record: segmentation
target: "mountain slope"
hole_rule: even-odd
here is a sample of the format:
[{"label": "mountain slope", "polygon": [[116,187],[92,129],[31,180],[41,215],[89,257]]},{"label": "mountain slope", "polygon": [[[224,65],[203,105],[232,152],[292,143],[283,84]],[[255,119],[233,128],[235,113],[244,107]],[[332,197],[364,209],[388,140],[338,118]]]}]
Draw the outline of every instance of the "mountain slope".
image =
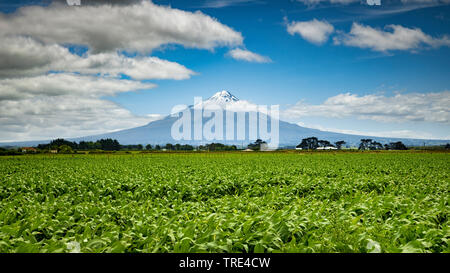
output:
[{"label": "mountain slope", "polygon": [[[72,141],[95,141],[99,139],[106,138],[116,139],[122,144],[141,144],[164,145],[168,143],[174,143],[198,145],[214,142],[244,146],[256,139],[249,139],[249,113],[245,114],[245,139],[241,140],[228,140],[224,139],[208,140],[204,138],[201,140],[176,140],[171,137],[171,130],[173,123],[179,119],[175,116],[167,116],[163,119],[151,122],[143,126],[104,134],[68,139]],[[350,146],[357,146],[362,138],[370,138],[382,143],[401,141],[406,145],[440,145],[449,142],[444,140],[432,140],[401,138],[375,137],[337,133],[302,127],[298,125],[279,120],[279,146],[284,147],[297,145],[304,138],[315,136],[320,139],[327,140],[333,143],[337,141],[344,140]],[[251,104],[246,101],[240,100],[225,90],[217,93],[210,98],[202,103],[204,107],[208,108],[209,106],[218,105],[222,107],[229,107],[235,110],[248,108]],[[32,146],[41,143],[46,143],[49,141],[29,141],[25,142],[5,143],[0,145],[5,146]],[[192,114],[195,106],[190,106],[187,111]],[[270,116],[265,116],[268,121],[268,129],[270,132]],[[202,123],[202,128],[209,119],[203,118]],[[224,126],[224,132],[223,136],[226,137],[226,126]],[[193,128],[194,120],[192,117],[191,124],[191,128]],[[237,119],[235,115],[234,120],[235,127],[237,123]],[[259,112],[258,115],[266,115]],[[258,135],[258,138],[266,139]],[[225,123],[225,114],[224,116],[224,125]],[[259,130],[259,123],[257,127]]]},{"label": "mountain slope", "polygon": [[[124,144],[158,144],[175,143],[197,145],[213,142],[220,142],[226,144],[232,144],[244,146],[256,139],[249,139],[249,114],[247,113],[245,117],[245,128],[246,136],[244,140],[228,140],[224,139],[220,140],[174,140],[171,135],[171,127],[179,117],[168,116],[160,120],[152,122],[144,126],[101,135],[91,136],[75,139],[76,141],[84,140],[94,141],[101,138],[113,138]],[[401,141],[407,145],[422,145],[425,143],[428,145],[437,145],[447,143],[443,140],[425,140],[421,139],[389,138],[375,137],[337,133],[302,127],[298,125],[279,120],[279,142],[280,146],[295,146],[304,138],[315,136],[315,137],[333,142],[344,140],[348,145],[357,146],[362,138],[371,138],[382,143],[387,143],[397,141]],[[228,107],[235,110],[248,109],[251,105],[249,102],[240,100],[227,91],[220,91],[202,103],[205,108],[215,105],[219,105],[223,108]],[[266,116],[268,123],[268,129],[270,132],[270,116]],[[192,112],[195,106],[190,106],[188,110]],[[223,129],[225,139],[226,133],[225,125]],[[203,119],[203,127],[208,119]],[[238,123],[235,115],[234,120],[234,124]],[[192,129],[194,120],[191,120],[191,127]],[[265,114],[258,113],[260,116]],[[225,114],[224,116],[224,125],[225,123]],[[259,123],[257,127],[259,131]],[[263,138],[258,135],[259,138]]]}]

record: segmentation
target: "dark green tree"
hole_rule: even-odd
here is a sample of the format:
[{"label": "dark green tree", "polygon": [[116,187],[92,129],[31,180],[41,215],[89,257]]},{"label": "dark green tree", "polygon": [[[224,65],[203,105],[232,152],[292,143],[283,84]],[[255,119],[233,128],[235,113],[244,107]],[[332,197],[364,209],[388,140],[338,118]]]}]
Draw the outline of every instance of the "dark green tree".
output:
[{"label": "dark green tree", "polygon": [[[361,142],[359,146],[359,150],[379,150],[383,149],[383,146],[381,143],[374,141],[371,139],[361,139]],[[387,147],[385,146],[384,146],[385,149]]]},{"label": "dark green tree", "polygon": [[101,139],[97,141],[100,145],[100,149],[108,151],[117,151],[121,149],[121,145],[120,144],[117,140],[108,138],[109,139]]},{"label": "dark green tree", "polygon": [[248,147],[248,149],[254,150],[256,151],[261,150],[261,146],[262,144],[266,144],[266,142],[260,139],[257,139],[254,143],[250,143],[247,147]]},{"label": "dark green tree", "polygon": [[40,144],[36,147],[39,149],[45,150],[50,149],[58,149],[60,146],[65,145],[69,146],[72,149],[78,149],[78,146],[76,142],[71,142],[64,139],[59,138],[59,139],[52,140],[50,143],[46,144]]},{"label": "dark green tree", "polygon": [[[396,142],[391,142],[388,146],[389,149],[392,150],[407,150],[407,147],[400,141]],[[386,148],[386,145],[385,146]]]},{"label": "dark green tree", "polygon": [[373,141],[370,146],[370,150],[379,150],[383,149],[383,145],[381,143],[374,141]]},{"label": "dark green tree", "polygon": [[343,147],[341,146],[346,144],[346,142],[341,140],[342,141],[339,141],[335,142],[335,144],[337,148],[338,150],[339,148],[339,150]]},{"label": "dark green tree", "polygon": [[321,147],[331,147],[333,146],[329,141],[325,140],[318,140],[318,146]]},{"label": "dark green tree", "polygon": [[361,139],[361,142],[359,146],[359,150],[369,150],[370,148],[371,142],[372,144],[372,139]]},{"label": "dark green tree", "polygon": [[173,144],[169,143],[168,142],[165,146],[165,149],[168,150],[173,150],[174,148]]},{"label": "dark green tree", "polygon": [[309,150],[316,149],[319,147],[319,140],[315,137],[311,137],[303,139],[302,140],[300,144],[296,146],[296,148],[309,149]]},{"label": "dark green tree", "polygon": [[61,145],[60,147],[59,145],[58,152],[64,154],[69,154],[73,153],[73,149],[70,146],[66,145]]}]

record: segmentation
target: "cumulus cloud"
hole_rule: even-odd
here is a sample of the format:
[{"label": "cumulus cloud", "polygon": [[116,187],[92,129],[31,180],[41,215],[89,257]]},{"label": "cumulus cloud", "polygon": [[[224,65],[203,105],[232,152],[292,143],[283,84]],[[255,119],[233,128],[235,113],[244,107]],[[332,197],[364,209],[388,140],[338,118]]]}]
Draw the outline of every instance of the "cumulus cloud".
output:
[{"label": "cumulus cloud", "polygon": [[386,31],[357,23],[353,23],[352,27],[349,33],[340,32],[337,36],[334,37],[334,43],[337,45],[343,45],[371,49],[375,51],[404,50],[416,50],[424,46],[435,48],[443,46],[450,46],[450,39],[447,35],[440,38],[435,38],[426,34],[420,28],[409,28],[398,25],[388,25],[384,28],[391,31]]},{"label": "cumulus cloud", "polygon": [[94,98],[104,96],[112,96],[118,93],[154,88],[156,84],[148,83],[143,83],[136,81],[102,77],[86,76],[64,73],[53,74],[22,78],[12,78],[0,80],[0,101],[5,100],[15,100],[28,99],[37,96],[47,96],[52,97],[66,95]]},{"label": "cumulus cloud", "polygon": [[0,122],[1,126],[0,137],[1,141],[44,139],[55,137],[73,137],[99,133],[142,125],[160,117],[158,116],[136,116],[116,103],[100,98],[104,96],[113,96],[121,92],[128,92],[132,90],[139,90],[152,88],[156,85],[149,83],[145,83],[129,80],[121,80],[112,78],[88,76],[61,73],[33,77],[6,79],[0,80]]},{"label": "cumulus cloud", "polygon": [[[200,12],[193,13],[156,5],[148,1],[137,2],[127,1],[128,5],[85,5],[78,7],[73,7],[60,3],[55,3],[48,7],[34,6],[26,6],[11,14],[0,14],[0,36],[2,43],[0,50],[0,77],[10,77],[42,74],[50,70],[62,70],[70,72],[111,74],[116,75],[122,73],[136,79],[186,79],[195,73],[180,64],[153,57],[138,57],[130,58],[117,54],[118,50],[146,53],[167,44],[180,44],[186,47],[209,49],[219,46],[230,46],[241,45],[243,39],[241,34],[222,24],[215,19]],[[71,53],[64,45],[70,44],[86,46],[90,49],[86,55],[82,57]]]},{"label": "cumulus cloud", "polygon": [[[337,128],[311,124],[307,124],[300,122],[297,125],[309,128],[316,129],[323,131],[335,132],[339,133],[356,135],[367,136],[381,137],[404,138],[430,139],[436,139],[433,134],[419,130],[415,131],[407,130],[401,130],[379,131],[371,131],[344,129]],[[448,139],[446,136],[439,139]]]},{"label": "cumulus cloud", "polygon": [[14,100],[0,101],[0,120],[1,124],[0,137],[0,141],[35,140],[42,140],[60,137],[76,137],[97,134],[144,125],[149,122],[161,118],[157,115],[147,116],[136,116],[126,109],[117,104],[107,100],[95,98],[83,98],[78,96],[66,95],[56,97],[38,96],[21,100]]},{"label": "cumulus cloud", "polygon": [[73,7],[59,3],[55,3],[48,7],[34,6],[28,6],[21,8],[13,14],[0,14],[0,36],[15,35],[37,37],[46,44],[77,44],[88,45],[93,52],[99,52],[119,50],[136,51],[146,53],[166,44],[178,44],[191,48],[212,49],[218,46],[234,46],[242,44],[243,38],[241,34],[213,18],[198,11],[194,13],[157,5],[145,0],[139,3],[124,6],[112,5],[92,5]]},{"label": "cumulus cloud", "polygon": [[450,110],[448,106],[450,103],[450,91],[444,91],[442,92],[421,94],[421,93],[400,94],[390,97],[379,95],[371,95],[361,96],[354,94],[346,93],[328,98],[325,102],[319,105],[313,105],[307,104],[301,101],[294,106],[284,111],[283,116],[291,118],[299,118],[309,116],[317,116],[339,118],[352,117],[383,122],[430,122],[446,124],[450,124]]},{"label": "cumulus cloud", "polygon": [[236,48],[228,52],[228,55],[237,60],[241,60],[249,62],[266,63],[271,62],[271,58],[257,54],[245,49]]},{"label": "cumulus cloud", "polygon": [[45,45],[29,37],[5,37],[3,40],[3,45],[0,49],[0,78],[11,77],[19,77],[41,75],[49,71],[56,71],[77,72],[85,74],[97,74],[117,76],[120,74],[124,74],[138,80],[151,79],[173,79],[178,80],[187,79],[196,74],[181,64],[160,59],[156,57],[142,57],[140,56],[132,58],[126,57],[115,52],[92,54],[88,53],[84,56],[80,56],[72,53],[66,48],[57,44]]},{"label": "cumulus cloud", "polygon": [[321,21],[314,19],[310,21],[301,21],[303,22],[295,21],[287,24],[287,30],[289,34],[293,35],[298,34],[304,39],[312,43],[317,44],[321,44],[325,43],[328,39],[329,35],[334,32],[334,27],[326,21]]},{"label": "cumulus cloud", "polygon": [[232,112],[260,112],[266,114],[270,114],[270,108],[255,104],[246,100],[240,100],[238,101],[237,101],[225,104],[214,102],[209,102],[207,101],[202,103],[203,110],[204,109],[212,110],[219,109]]},{"label": "cumulus cloud", "polygon": [[[73,137],[101,133],[143,125],[160,117],[159,115],[136,116],[123,107],[104,98],[122,93],[153,88],[154,84],[140,81],[155,79],[169,79],[180,80],[189,78],[196,73],[180,64],[147,55],[154,50],[169,44],[177,44],[185,47],[211,50],[221,46],[242,46],[243,37],[240,33],[201,12],[188,12],[163,6],[156,5],[149,1],[110,1],[106,5],[104,1],[94,1],[89,4],[75,7],[69,6],[63,1],[56,1],[49,6],[25,6],[10,14],[0,14],[0,38],[2,42],[0,49],[0,141],[44,139],[59,137]],[[80,56],[69,50],[68,46],[88,48],[86,52]],[[122,75],[127,76],[131,79],[123,79]]]}]

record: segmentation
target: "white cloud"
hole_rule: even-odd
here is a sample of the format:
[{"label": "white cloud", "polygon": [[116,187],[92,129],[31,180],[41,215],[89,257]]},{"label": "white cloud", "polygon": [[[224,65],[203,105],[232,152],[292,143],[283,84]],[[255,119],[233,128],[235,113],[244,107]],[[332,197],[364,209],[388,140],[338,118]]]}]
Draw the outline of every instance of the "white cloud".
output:
[{"label": "white cloud", "polygon": [[149,122],[161,118],[158,116],[138,116],[134,115],[129,111],[110,101],[96,98],[85,98],[77,96],[67,95],[55,97],[37,96],[17,101],[8,100],[6,101],[0,101],[0,119],[2,131],[0,129],[0,141],[37,140],[42,140],[60,137],[76,137],[97,134],[144,125]]},{"label": "white cloud", "polygon": [[433,38],[432,36],[425,34],[420,28],[408,28],[398,25],[388,25],[384,28],[392,31],[386,31],[362,25],[357,23],[353,23],[350,33],[340,33],[334,37],[334,43],[338,45],[342,44],[348,46],[352,46],[362,48],[369,48],[375,51],[404,50],[416,50],[424,46],[432,47],[435,48],[443,46],[450,46],[450,39],[447,35],[440,38]]},{"label": "white cloud", "polygon": [[[384,138],[388,137],[395,138],[406,138],[429,139],[436,139],[431,133],[420,131],[402,130],[398,130],[382,131],[384,130],[376,131],[366,131],[358,130],[342,129],[331,127],[327,127],[319,125],[315,125],[305,124],[299,121],[298,125],[309,128],[332,132],[347,134],[366,136],[382,137]],[[449,139],[444,137],[439,139]]]},{"label": "white cloud", "polygon": [[214,102],[210,103],[209,102],[203,103],[203,108],[206,109],[215,109],[220,108],[223,110],[234,112],[257,112],[268,113],[267,110],[257,105],[246,100],[240,100],[232,103],[228,103],[224,105],[219,103]]},{"label": "white cloud", "polygon": [[60,73],[23,78],[4,79],[0,80],[0,122],[1,126],[0,137],[1,141],[46,139],[56,137],[70,137],[101,133],[114,130],[129,128],[145,124],[160,117],[155,115],[143,116],[137,116],[113,102],[100,98],[104,96],[113,96],[118,93],[152,88],[156,85],[149,83],[145,83],[129,80],[120,80],[112,78],[87,76]]},{"label": "white cloud", "polygon": [[42,44],[31,38],[19,37],[7,37],[3,39],[4,44],[0,49],[0,78],[5,77],[17,77],[41,75],[49,71],[56,71],[77,72],[85,74],[98,74],[116,76],[120,74],[124,74],[138,80],[149,79],[173,79],[178,80],[187,79],[196,73],[180,64],[160,59],[156,57],[138,57],[130,58],[113,52],[94,54],[87,53],[82,57],[72,53],[66,48],[56,44],[48,45]]},{"label": "white cloud", "polygon": [[228,52],[228,55],[237,60],[243,60],[248,62],[267,63],[272,61],[269,57],[263,56],[260,55],[252,52],[245,49],[236,48]]},{"label": "white cloud", "polygon": [[[156,5],[147,0],[129,5],[90,5],[74,7],[59,3],[54,3],[48,7],[34,6],[26,6],[11,14],[0,14],[0,36],[2,43],[0,50],[0,77],[12,77],[44,74],[50,70],[59,70],[68,72],[97,73],[115,75],[122,73],[137,79],[186,79],[195,73],[180,64],[153,57],[140,57],[128,58],[115,52],[119,50],[146,53],[167,44],[180,44],[186,47],[202,48],[211,50],[218,46],[232,46],[241,45],[243,39],[241,34],[222,24],[215,19],[200,12],[193,13]],[[61,45],[71,44],[87,46],[89,50],[83,57],[77,56]]]},{"label": "white cloud", "polygon": [[[0,14],[0,38],[2,42],[0,49],[0,141],[45,139],[57,137],[68,137],[83,136],[139,126],[159,118],[160,115],[137,116],[121,106],[104,98],[104,96],[113,96],[119,93],[154,88],[155,84],[140,82],[140,80],[159,79],[187,79],[196,73],[180,64],[145,55],[156,49],[169,44],[177,44],[186,47],[212,50],[221,46],[241,46],[243,39],[241,34],[211,17],[200,12],[189,12],[153,4],[149,1],[131,2],[124,5],[106,5],[102,2],[74,7],[56,2],[47,7],[37,6],[25,6],[10,14]],[[87,47],[87,52],[80,56],[68,50],[67,45]],[[135,57],[128,57],[121,51],[137,53]],[[132,80],[123,80],[121,74],[129,76]]]},{"label": "white cloud", "polygon": [[287,24],[287,30],[289,34],[293,35],[298,34],[304,39],[312,43],[317,44],[321,44],[325,43],[328,39],[329,35],[334,32],[334,27],[326,21],[320,21],[316,19],[312,19],[314,20],[300,22],[296,21],[290,22],[292,23]]},{"label": "white cloud", "polygon": [[75,74],[62,73],[37,76],[35,77],[0,79],[0,100],[18,100],[31,98],[35,96],[50,96],[48,97],[67,95],[90,98],[105,96],[112,96],[118,93],[154,88],[157,85],[150,83],[142,83],[137,81],[127,80],[121,80],[113,78],[88,76],[84,76]]},{"label": "white cloud", "polygon": [[444,92],[420,94],[422,93],[399,94],[389,97],[378,95],[372,95],[360,96],[355,94],[345,93],[329,98],[323,103],[319,105],[310,105],[300,101],[294,106],[284,111],[281,115],[290,119],[311,116],[318,116],[336,118],[355,117],[361,119],[373,120],[383,122],[430,122],[446,124],[450,124],[450,110],[448,106],[450,103],[450,91],[442,91]]},{"label": "white cloud", "polygon": [[213,18],[198,11],[194,13],[157,5],[147,1],[135,4],[122,6],[114,5],[90,5],[74,7],[57,3],[52,4],[48,7],[34,6],[28,6],[21,8],[13,14],[0,15],[0,36],[17,35],[36,37],[46,44],[63,44],[61,43],[88,45],[93,52],[99,52],[120,50],[149,52],[166,44],[178,44],[191,48],[212,49],[218,46],[234,46],[242,44],[243,38],[241,34]]}]

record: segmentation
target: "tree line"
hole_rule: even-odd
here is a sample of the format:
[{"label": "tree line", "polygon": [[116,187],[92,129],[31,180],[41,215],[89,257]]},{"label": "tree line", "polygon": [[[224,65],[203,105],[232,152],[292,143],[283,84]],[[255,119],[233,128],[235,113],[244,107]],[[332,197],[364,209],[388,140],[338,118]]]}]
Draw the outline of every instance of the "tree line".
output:
[{"label": "tree line", "polygon": [[[56,151],[60,153],[70,153],[76,150],[85,150],[89,151],[92,150],[115,151],[145,151],[143,150],[152,151],[164,150],[171,151],[192,151],[196,149],[194,146],[187,144],[174,144],[168,143],[164,145],[154,145],[148,144],[144,147],[142,144],[128,145],[122,145],[115,139],[101,139],[94,142],[92,141],[81,141],[78,143],[59,138],[54,140],[47,144],[40,144],[36,147],[40,150]],[[209,151],[232,151],[238,148],[234,145],[227,145],[219,143],[212,143],[198,146],[198,150]]]},{"label": "tree line", "polygon": [[[149,144],[145,146],[141,144],[131,145],[122,145],[115,139],[102,139],[95,141],[81,141],[78,143],[59,138],[54,140],[47,144],[38,144],[36,152],[47,152],[68,153],[73,153],[76,151],[96,151],[100,152],[107,151],[158,151],[162,150],[169,151],[191,151],[195,150],[202,151],[236,151],[240,149],[235,145],[227,145],[220,143],[211,143],[203,145],[195,146],[187,144],[174,144],[168,143],[164,145],[153,145]],[[332,143],[326,140],[321,140],[316,137],[309,137],[304,139],[295,147],[307,150],[314,150],[321,147],[326,148],[332,147],[336,149],[341,149],[347,143],[343,140]],[[371,139],[361,139],[358,149],[363,151],[366,150],[407,150],[408,148],[401,141],[393,142],[384,145]],[[0,155],[18,155],[23,153],[23,148],[4,148],[0,147]],[[248,144],[247,148],[256,151],[262,150],[265,145],[267,148],[267,143],[258,138],[255,142]],[[435,146],[435,148],[449,150],[450,144],[448,143],[443,146]]]},{"label": "tree line", "polygon": [[335,145],[331,144],[329,141],[325,140],[320,140],[316,137],[308,137],[310,138],[306,138],[302,139],[301,143],[296,146],[296,148],[306,149],[310,150],[317,149],[321,147],[325,148],[326,147],[333,147],[339,149],[341,149],[342,145],[346,144],[346,142],[345,141],[341,141],[335,142]]},{"label": "tree line", "polygon": [[382,145],[382,144],[371,139],[361,139],[361,142],[358,149],[361,150],[405,150],[409,149],[400,141],[396,142],[390,142],[392,143]]},{"label": "tree line", "polygon": [[[323,148],[330,147],[338,149],[342,149],[342,148],[346,143],[344,140],[338,141],[333,144],[326,140],[320,140],[316,137],[311,137],[302,139],[301,143],[296,146],[296,148],[311,150],[317,149],[322,147]],[[371,139],[361,139],[358,149],[361,150],[407,150],[407,147],[400,141],[382,145],[380,142],[375,141]]]},{"label": "tree line", "polygon": [[117,140],[113,139],[101,139],[94,142],[92,141],[88,141],[72,142],[61,138],[53,140],[47,144],[40,144],[36,147],[41,150],[55,150],[59,151],[64,150],[62,151],[79,150],[97,150],[112,151],[116,151],[121,149],[124,147]]}]

